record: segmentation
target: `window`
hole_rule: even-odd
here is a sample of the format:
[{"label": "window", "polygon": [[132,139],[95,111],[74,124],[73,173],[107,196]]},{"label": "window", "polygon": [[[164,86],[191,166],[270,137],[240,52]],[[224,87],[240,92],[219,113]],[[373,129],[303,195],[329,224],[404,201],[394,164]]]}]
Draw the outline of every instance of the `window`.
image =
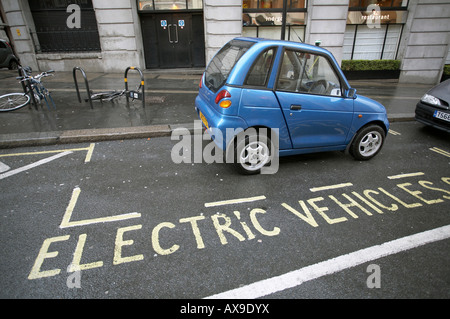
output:
[{"label": "window", "polygon": [[255,63],[252,67],[249,73],[245,84],[252,86],[260,86],[264,87],[267,86],[267,83],[270,76],[270,72],[272,68],[273,59],[275,54],[275,49],[271,48],[262,53],[258,58]]},{"label": "window", "polygon": [[350,0],[347,21],[347,25],[344,38],[343,57],[344,60],[357,59],[369,60],[382,59],[396,59],[401,35],[403,31],[403,26],[406,24],[408,0]]},{"label": "window", "polygon": [[[270,9],[283,8],[283,0],[243,0],[243,8],[246,9]],[[287,5],[289,9],[300,9],[305,8],[306,0],[288,0]]]},{"label": "window", "polygon": [[399,44],[399,40],[403,29],[403,25],[391,24],[381,25],[380,28],[376,28],[370,29],[365,26],[353,25],[347,25],[346,31],[344,36],[343,59],[346,60],[365,60],[388,59],[396,59]]},{"label": "window", "polygon": [[[243,36],[258,37],[262,38],[277,39],[283,38],[287,40],[303,42],[305,32],[306,10],[307,0],[287,0],[287,5],[285,9],[283,6],[283,0],[243,0]],[[283,19],[284,13],[286,14],[286,19]]]},{"label": "window", "polygon": [[350,0],[349,5],[349,7],[354,8],[366,8],[370,5],[377,5],[383,8],[392,8],[407,7],[409,1],[407,0]]},{"label": "window", "polygon": [[[57,0],[37,1],[33,0],[29,0],[29,4],[35,25],[38,42],[36,45],[36,52],[74,52],[101,51],[97,23],[91,0],[76,0],[71,1]],[[69,4],[77,4],[80,8],[80,15],[81,19],[79,27],[69,28],[67,21],[71,13],[66,11]]]},{"label": "window", "polygon": [[329,61],[325,57],[305,52],[286,50],[283,57],[282,65],[277,84],[277,90],[303,93],[334,96],[341,96],[340,81]]},{"label": "window", "polygon": [[214,92],[216,92],[225,84],[228,77],[231,71],[236,63],[243,55],[255,42],[242,41],[238,40],[232,40],[221,49],[217,55],[211,60],[205,73],[205,83],[208,88]]}]

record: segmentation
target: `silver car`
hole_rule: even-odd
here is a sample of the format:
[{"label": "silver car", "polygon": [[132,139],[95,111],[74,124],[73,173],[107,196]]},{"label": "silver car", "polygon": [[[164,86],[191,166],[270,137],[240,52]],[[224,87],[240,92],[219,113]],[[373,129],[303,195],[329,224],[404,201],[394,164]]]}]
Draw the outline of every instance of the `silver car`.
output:
[{"label": "silver car", "polygon": [[11,70],[17,69],[17,68],[19,64],[19,59],[15,56],[13,51],[11,45],[5,40],[0,39],[0,68],[2,68],[6,67]]}]

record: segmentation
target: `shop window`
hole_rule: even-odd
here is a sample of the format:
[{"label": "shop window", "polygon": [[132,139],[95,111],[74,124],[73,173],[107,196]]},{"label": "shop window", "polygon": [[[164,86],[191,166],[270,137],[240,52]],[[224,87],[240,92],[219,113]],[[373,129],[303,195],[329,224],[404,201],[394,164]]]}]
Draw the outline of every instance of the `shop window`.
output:
[{"label": "shop window", "polygon": [[389,10],[393,8],[406,8],[408,5],[409,0],[350,0],[349,5],[350,9],[355,8],[366,8],[370,5],[378,5],[380,8]]},{"label": "shop window", "polygon": [[[283,0],[243,0],[243,35],[245,36],[275,39],[280,39],[282,36],[282,28],[285,28],[284,39],[303,42],[305,32],[306,10],[306,0],[287,0],[287,8],[283,8]],[[283,13],[286,13],[286,21],[283,21]]]},{"label": "shop window", "polygon": [[354,59],[372,60],[377,59],[396,59],[398,50],[399,43],[403,28],[406,23],[408,0],[350,0],[348,13],[346,30],[344,38],[343,55],[343,59],[347,60]]},{"label": "shop window", "polygon": [[[74,52],[101,51],[97,23],[91,0],[74,0],[70,1],[58,0],[51,0],[41,1],[29,0],[29,4],[35,25],[37,39],[36,48],[36,52]],[[71,13],[66,10],[70,4],[76,4],[80,10],[79,15],[80,19],[79,23],[73,26],[68,24],[68,20]]]},{"label": "shop window", "polygon": [[[282,9],[283,7],[283,0],[243,0],[243,9]],[[287,3],[287,8],[290,9],[302,9],[306,8],[306,0],[288,0]]]},{"label": "shop window", "polygon": [[403,27],[403,25],[381,25],[380,28],[376,28],[370,29],[365,26],[357,25],[347,25],[346,31],[344,36],[343,55],[343,60],[365,60],[388,59],[396,59],[398,50],[399,42]]}]

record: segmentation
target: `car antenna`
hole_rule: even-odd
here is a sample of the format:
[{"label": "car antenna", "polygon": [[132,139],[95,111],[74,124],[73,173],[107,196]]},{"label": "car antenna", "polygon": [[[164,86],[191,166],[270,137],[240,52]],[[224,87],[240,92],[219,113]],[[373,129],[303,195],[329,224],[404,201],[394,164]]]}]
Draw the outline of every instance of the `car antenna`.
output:
[{"label": "car antenna", "polygon": [[291,28],[291,29],[295,34],[301,43],[305,43],[304,42],[300,37],[295,30],[296,29]]}]

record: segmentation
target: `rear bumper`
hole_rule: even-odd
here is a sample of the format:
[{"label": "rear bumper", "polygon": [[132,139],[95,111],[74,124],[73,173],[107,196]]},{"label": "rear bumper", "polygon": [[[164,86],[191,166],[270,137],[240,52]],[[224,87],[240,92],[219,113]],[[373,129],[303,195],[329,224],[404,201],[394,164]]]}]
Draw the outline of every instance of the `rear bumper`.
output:
[{"label": "rear bumper", "polygon": [[208,127],[202,122],[203,127],[205,127],[217,146],[222,150],[226,150],[227,147],[236,135],[247,128],[247,124],[241,117],[235,116],[227,116],[219,113],[208,105],[201,97],[202,96],[197,96],[195,103],[196,107],[195,108],[200,120],[201,120],[199,113],[201,112],[206,120]]}]

